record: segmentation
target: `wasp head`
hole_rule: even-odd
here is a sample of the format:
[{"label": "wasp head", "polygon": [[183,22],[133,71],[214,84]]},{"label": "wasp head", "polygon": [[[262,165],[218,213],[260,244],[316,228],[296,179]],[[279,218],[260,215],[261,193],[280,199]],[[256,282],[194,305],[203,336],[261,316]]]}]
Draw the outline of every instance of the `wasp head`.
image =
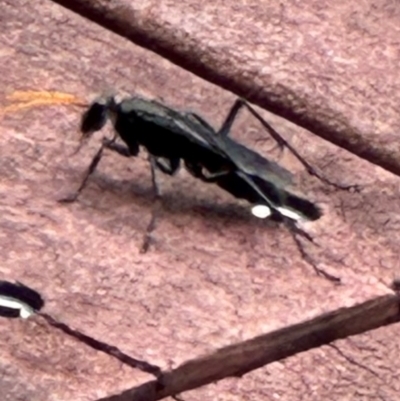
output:
[{"label": "wasp head", "polygon": [[85,139],[89,137],[95,132],[101,130],[105,125],[109,116],[109,112],[113,109],[115,105],[115,100],[112,96],[104,98],[100,98],[94,101],[85,112],[82,117],[81,121],[80,130],[82,134],[82,139]]}]

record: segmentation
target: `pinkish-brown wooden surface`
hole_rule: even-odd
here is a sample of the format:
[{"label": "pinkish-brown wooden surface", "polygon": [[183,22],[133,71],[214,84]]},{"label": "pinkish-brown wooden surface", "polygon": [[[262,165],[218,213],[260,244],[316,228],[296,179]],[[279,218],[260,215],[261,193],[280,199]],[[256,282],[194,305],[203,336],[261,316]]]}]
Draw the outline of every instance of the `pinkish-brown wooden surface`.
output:
[{"label": "pinkish-brown wooden surface", "polygon": [[[83,332],[119,348],[130,355],[167,369],[218,348],[389,292],[386,286],[399,273],[400,213],[398,177],[265,112],[265,117],[313,164],[333,180],[362,185],[361,193],[338,192],[310,177],[287,152],[278,160],[295,173],[303,191],[324,208],[324,218],[306,227],[320,246],[303,245],[318,266],[342,279],[340,287],[320,277],[304,262],[286,229],[250,217],[247,207],[218,189],[191,179],[183,170],[174,179],[162,176],[163,206],[148,254],[138,253],[153,205],[149,169],[144,155],[132,161],[108,153],[78,203],[63,206],[55,201],[75,189],[99,143],[101,135],[76,155],[80,109],[66,105],[25,110],[4,116],[0,122],[0,279],[19,280],[41,292],[46,300],[45,312]],[[227,1],[219,6],[210,0],[194,11],[183,3],[161,1],[151,16],[154,22],[183,33],[181,15],[188,17],[187,26],[194,29],[190,37],[176,36],[177,48],[196,36],[210,46],[203,51],[213,60],[231,58],[231,64],[217,66],[223,76],[233,64],[231,75],[241,76],[241,64],[234,55],[245,53],[262,77],[247,76],[256,89],[263,81],[273,91],[290,83],[296,98],[303,99],[309,119],[322,119],[317,104],[329,111],[324,124],[341,124],[334,117],[340,112],[354,132],[364,133],[377,151],[391,150],[400,159],[397,140],[400,123],[399,76],[392,67],[400,62],[398,35],[393,35],[400,24],[400,12],[397,3],[342,2],[340,6],[329,7],[329,3],[297,2],[284,3],[283,10],[299,20],[289,31],[272,12],[253,10],[259,17],[257,24],[245,18],[252,4]],[[235,97],[50,1],[0,0],[0,71],[2,107],[6,106],[5,95],[15,90],[59,90],[90,99],[107,89],[146,95],[177,107],[198,111],[217,127]],[[184,400],[322,400],[398,400],[400,363],[399,326],[394,325],[289,358],[238,378],[230,379],[183,394]],[[92,350],[46,325],[40,318],[24,321],[0,320],[0,386],[3,400],[95,400],[150,380],[151,376],[126,368],[112,358]],[[260,126],[244,113],[233,135],[266,156],[274,145]],[[272,56],[254,54],[253,45],[261,42],[275,48],[275,66]],[[242,48],[238,50],[235,31],[228,28],[236,21],[241,22]],[[328,46],[294,46],[309,37]],[[265,27],[276,26],[274,36]],[[332,59],[329,50],[339,55]],[[346,34],[341,30],[345,20]]]}]

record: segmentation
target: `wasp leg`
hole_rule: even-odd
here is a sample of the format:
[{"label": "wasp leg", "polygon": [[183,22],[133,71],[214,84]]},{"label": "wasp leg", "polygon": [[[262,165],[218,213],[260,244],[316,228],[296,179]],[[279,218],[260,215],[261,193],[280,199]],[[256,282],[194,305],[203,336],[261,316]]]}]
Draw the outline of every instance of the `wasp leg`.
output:
[{"label": "wasp leg", "polygon": [[[155,157],[149,154],[149,159],[150,165],[152,186],[154,193],[155,201],[152,207],[150,220],[146,228],[140,251],[142,253],[146,253],[151,245],[152,239],[152,233],[156,227],[156,222],[161,206],[161,189],[157,181],[157,169],[169,175],[173,175],[178,169],[180,165],[180,160],[178,159],[155,158]],[[112,150],[125,157],[135,156],[139,151],[139,147],[137,147],[137,152],[132,155],[132,149],[129,148],[120,144],[115,143],[113,140],[103,139],[103,145],[109,149]]]},{"label": "wasp leg", "polygon": [[157,181],[157,166],[159,169],[156,158],[153,156],[149,155],[149,158],[151,173],[152,184],[155,197],[155,200],[152,206],[151,215],[150,220],[147,226],[143,239],[141,248],[139,253],[146,253],[151,245],[152,239],[152,233],[156,227],[156,221],[162,206],[161,201],[161,189]]},{"label": "wasp leg", "polygon": [[287,148],[299,161],[305,168],[310,175],[314,176],[323,182],[336,188],[343,190],[348,190],[352,189],[359,190],[359,186],[352,184],[348,185],[337,183],[331,181],[313,167],[297,152],[295,148],[290,145],[268,122],[264,120],[262,116],[248,103],[244,99],[238,98],[233,105],[218,133],[220,135],[226,136],[228,135],[240,109],[246,107],[251,114],[259,121],[277,143],[280,149]]},{"label": "wasp leg", "polygon": [[89,178],[94,172],[98,165],[103,155],[104,148],[110,149],[126,157],[132,156],[131,152],[129,148],[125,148],[121,145],[115,143],[117,136],[115,136],[111,139],[105,138],[104,137],[101,146],[93,158],[81,183],[79,187],[76,192],[65,198],[60,199],[59,202],[64,203],[71,203],[77,200],[78,197],[82,191],[85,187]]},{"label": "wasp leg", "polygon": [[[153,161],[154,165],[153,167],[156,167],[164,173],[172,176],[176,173],[180,166],[180,159],[178,158],[155,158],[152,156],[150,160],[154,160]],[[151,161],[149,162],[152,163]]]},{"label": "wasp leg", "polygon": [[197,178],[198,178],[205,182],[211,183],[215,183],[218,179],[231,173],[231,170],[227,169],[222,169],[219,171],[214,172],[210,172],[202,167],[200,164],[196,163],[192,163],[186,160],[185,161],[185,165],[186,169],[190,172],[190,174]]},{"label": "wasp leg", "polygon": [[[250,106],[248,104],[244,99],[238,98],[234,103],[219,131],[218,130],[218,134],[222,136],[228,136],[234,122],[239,112],[243,107],[247,107],[252,114],[253,110],[256,113],[254,109],[250,110]],[[263,125],[268,131],[272,137],[277,143],[281,152],[288,143],[271,127],[272,131],[268,130],[268,129],[263,123]],[[266,125],[271,126],[263,120]],[[257,114],[261,119],[263,118]]]},{"label": "wasp leg", "polygon": [[[331,181],[322,174],[315,169],[297,152],[295,148],[290,145],[269,123],[265,121],[261,115],[251,106],[243,99],[238,99],[237,102],[239,102],[241,106],[239,107],[245,106],[248,110],[262,125],[268,132],[271,136],[278,144],[281,148],[285,147],[292,153],[305,168],[309,174],[316,177],[321,181],[338,189],[345,190],[349,190],[353,189],[358,191],[360,186],[352,184],[347,185],[333,182]],[[231,111],[235,108],[233,107]]]},{"label": "wasp leg", "polygon": [[[247,105],[244,100],[239,97],[234,103],[231,108],[221,127],[218,132],[218,135],[224,136],[228,136],[234,122],[241,108]],[[201,124],[206,128],[212,131],[215,129],[206,121],[202,117],[197,114],[190,112],[184,114],[189,117],[194,119]]]},{"label": "wasp leg", "polygon": [[231,108],[221,127],[218,132],[219,135],[224,136],[228,136],[234,122],[239,112],[244,106],[245,105],[243,100],[239,98],[234,102],[234,103]]},{"label": "wasp leg", "polygon": [[[153,168],[156,167],[164,173],[170,175],[174,175],[180,166],[180,159],[176,158],[157,158],[153,156],[150,156],[149,159],[151,167],[153,173]],[[107,138],[103,138],[103,143],[104,147],[116,152],[122,156],[127,157],[137,156],[139,152],[139,146],[130,148],[121,144],[115,143],[114,141]]]},{"label": "wasp leg", "polygon": [[130,144],[131,146],[129,147],[119,144],[115,142],[116,138],[117,137],[115,137],[111,139],[105,138],[104,137],[102,142],[104,147],[113,151],[117,153],[122,156],[127,157],[137,156],[139,152],[139,145],[136,143]]}]

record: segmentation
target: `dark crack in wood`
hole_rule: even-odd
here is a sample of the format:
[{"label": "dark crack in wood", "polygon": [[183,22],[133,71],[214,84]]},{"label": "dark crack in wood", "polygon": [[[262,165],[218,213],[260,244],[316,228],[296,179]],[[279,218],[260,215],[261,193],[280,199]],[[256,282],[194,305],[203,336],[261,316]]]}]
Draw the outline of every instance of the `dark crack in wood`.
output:
[{"label": "dark crack in wood", "polygon": [[145,361],[139,360],[131,357],[122,352],[119,348],[100,341],[93,338],[82,333],[77,330],[72,329],[67,325],[54,319],[54,318],[47,314],[43,313],[38,313],[47,323],[53,327],[74,338],[92,348],[107,354],[117,359],[122,363],[130,367],[155,376],[157,378],[161,378],[161,369],[157,366],[151,364]]},{"label": "dark crack in wood", "polygon": [[315,244],[312,237],[309,234],[302,230],[293,223],[288,224],[286,221],[286,225],[291,235],[302,258],[306,263],[312,267],[317,274],[336,284],[341,284],[341,279],[329,273],[317,266],[317,265],[305,249],[303,244],[297,236],[296,234],[304,237],[311,242]]},{"label": "dark crack in wood", "polygon": [[376,377],[381,380],[383,379],[377,374],[377,373],[367,366],[358,362],[353,358],[347,355],[338,347],[334,344],[329,344],[328,346],[335,350],[336,352],[348,362],[353,365],[359,367],[359,368],[368,372]]}]

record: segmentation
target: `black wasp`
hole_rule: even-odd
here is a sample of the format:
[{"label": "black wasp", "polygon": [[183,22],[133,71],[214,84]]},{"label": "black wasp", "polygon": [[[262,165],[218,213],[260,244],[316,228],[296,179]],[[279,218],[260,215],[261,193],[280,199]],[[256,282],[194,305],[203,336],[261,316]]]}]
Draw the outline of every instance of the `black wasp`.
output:
[{"label": "black wasp", "polygon": [[[270,214],[276,218],[295,220],[317,220],[321,215],[321,211],[315,204],[285,189],[292,182],[292,176],[287,170],[234,140],[228,135],[239,110],[244,106],[261,121],[281,147],[285,146],[290,148],[312,174],[311,167],[256,113],[254,109],[240,98],[235,102],[220,130],[216,131],[208,122],[195,113],[177,111],[155,101],[137,97],[126,98],[119,102],[113,96],[94,101],[83,115],[81,123],[82,138],[88,138],[95,132],[103,128],[109,118],[112,122],[116,133],[112,139],[104,138],[102,146],[93,159],[84,180],[75,194],[63,201],[74,201],[84,187],[88,178],[99,162],[104,148],[111,149],[126,157],[138,156],[140,146],[145,147],[149,154],[153,175],[155,167],[167,174],[172,175],[177,171],[182,160],[189,173],[205,182],[213,182],[237,198],[245,199],[254,205],[252,209],[254,216],[265,217]],[[119,136],[125,145],[115,143]]]}]

